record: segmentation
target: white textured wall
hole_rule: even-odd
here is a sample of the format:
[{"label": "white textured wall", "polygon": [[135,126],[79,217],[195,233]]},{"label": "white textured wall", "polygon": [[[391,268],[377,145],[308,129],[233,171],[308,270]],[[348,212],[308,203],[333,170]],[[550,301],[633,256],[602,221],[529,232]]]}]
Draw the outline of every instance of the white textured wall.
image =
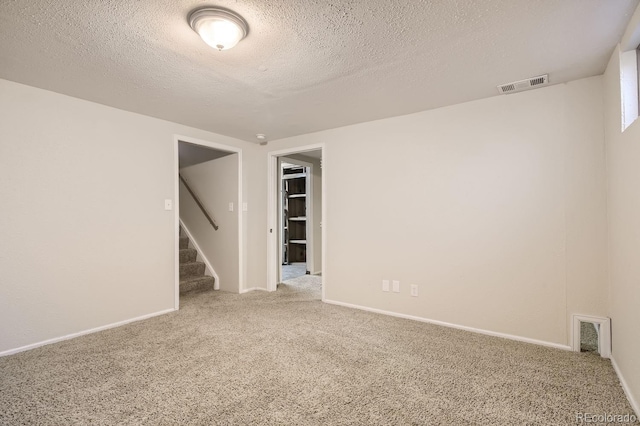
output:
[{"label": "white textured wall", "polygon": [[[219,227],[215,231],[182,183],[180,185],[180,217],[187,227],[216,272],[220,280],[220,290],[235,292],[240,292],[239,274],[238,231],[238,204],[238,154],[232,154],[224,157],[181,169],[181,173]],[[229,203],[233,203],[233,211],[228,210]]]},{"label": "white textured wall", "polygon": [[[174,304],[174,211],[164,211],[164,200],[174,197],[174,133],[243,148],[253,145],[238,140],[18,84],[0,80],[0,288],[0,353],[48,340],[173,308]],[[247,268],[250,279],[264,279],[264,273],[250,264]],[[264,229],[264,225],[248,218],[248,227]]]},{"label": "white textured wall", "polygon": [[637,411],[640,400],[640,291],[640,120],[637,120],[621,134],[621,115],[619,49],[615,49],[604,76],[605,92],[605,117],[608,194],[609,255],[610,305],[609,309],[612,322],[612,356],[628,386]]},{"label": "white textured wall", "polygon": [[[602,79],[597,77],[508,96],[502,96],[406,116],[356,125],[272,142],[263,151],[324,142],[326,146],[323,161],[327,199],[327,252],[325,282],[327,299],[564,345],[569,345],[569,316],[574,313],[599,315],[606,311],[605,213],[603,132],[602,123]],[[401,280],[400,294],[381,292],[381,279]],[[419,284],[419,298],[410,297],[409,285]]]},{"label": "white textured wall", "polygon": [[[568,318],[571,313],[598,314],[606,310],[601,277],[605,274],[603,181],[602,79],[598,77],[566,84],[272,142],[264,147],[0,80],[0,146],[2,210],[0,253],[0,351],[6,350],[167,309],[173,307],[173,213],[164,211],[163,199],[173,197],[173,137],[175,133],[243,148],[243,184],[248,210],[244,217],[246,288],[266,286],[266,152],[283,148],[325,142],[323,166],[327,187],[327,271],[323,271],[328,299],[561,344],[569,344]],[[403,286],[400,294],[381,292],[381,279],[399,279]],[[409,297],[409,284],[420,285],[420,297]]]},{"label": "white textured wall", "polygon": [[311,162],[314,164],[313,171],[313,231],[314,239],[313,243],[314,269],[311,273],[318,273],[322,272],[322,230],[321,226],[322,220],[322,174],[321,159],[311,158]]},{"label": "white textured wall", "polygon": [[565,134],[563,138],[564,154],[565,215],[566,233],[566,254],[567,313],[572,314],[582,314],[603,317],[607,317],[607,277],[606,260],[607,256],[606,179],[606,170],[604,157],[603,106],[602,78],[598,77],[592,79],[580,80],[569,83],[566,92],[569,99],[564,105]]}]

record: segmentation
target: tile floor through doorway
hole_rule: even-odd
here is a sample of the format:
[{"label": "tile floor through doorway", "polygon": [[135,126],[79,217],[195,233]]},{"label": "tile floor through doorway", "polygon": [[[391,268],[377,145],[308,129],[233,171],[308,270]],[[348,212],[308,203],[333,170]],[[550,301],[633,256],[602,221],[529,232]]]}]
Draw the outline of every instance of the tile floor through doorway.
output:
[{"label": "tile floor through doorway", "polygon": [[295,278],[306,275],[306,263],[292,263],[288,265],[282,265],[281,282],[283,282]]}]

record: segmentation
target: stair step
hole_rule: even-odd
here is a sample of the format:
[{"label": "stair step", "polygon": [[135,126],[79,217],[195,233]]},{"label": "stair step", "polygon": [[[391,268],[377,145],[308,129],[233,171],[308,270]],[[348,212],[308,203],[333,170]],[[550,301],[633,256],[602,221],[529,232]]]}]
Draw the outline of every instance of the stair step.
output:
[{"label": "stair step", "polygon": [[187,249],[189,244],[189,238],[187,237],[182,237],[182,235],[179,239],[179,247],[182,251],[182,249]]},{"label": "stair step", "polygon": [[196,249],[188,248],[186,249],[181,249],[179,252],[179,260],[180,264],[192,262],[196,261],[197,253]]},{"label": "stair step", "polygon": [[201,276],[199,277],[192,277],[181,279],[179,288],[179,292],[181,295],[189,292],[196,291],[204,291],[213,290],[214,286],[214,278],[209,276]]},{"label": "stair step", "polygon": [[203,276],[205,269],[205,263],[196,261],[194,262],[189,262],[180,264],[179,269],[180,279],[191,277]]}]

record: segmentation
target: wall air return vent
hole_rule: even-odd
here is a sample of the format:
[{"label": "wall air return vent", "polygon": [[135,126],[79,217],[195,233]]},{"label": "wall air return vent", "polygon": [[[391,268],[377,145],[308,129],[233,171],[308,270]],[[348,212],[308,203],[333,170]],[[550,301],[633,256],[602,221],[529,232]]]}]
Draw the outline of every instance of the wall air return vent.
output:
[{"label": "wall air return vent", "polygon": [[528,79],[522,80],[501,85],[497,86],[498,90],[500,94],[506,94],[518,92],[534,88],[541,86],[549,85],[548,74],[545,75],[533,77]]}]

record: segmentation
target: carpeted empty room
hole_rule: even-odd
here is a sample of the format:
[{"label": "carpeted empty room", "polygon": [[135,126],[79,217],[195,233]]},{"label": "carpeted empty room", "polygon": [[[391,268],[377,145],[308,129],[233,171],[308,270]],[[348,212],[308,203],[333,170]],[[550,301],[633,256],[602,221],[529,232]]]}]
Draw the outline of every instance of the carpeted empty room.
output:
[{"label": "carpeted empty room", "polygon": [[1,0],[0,13],[0,425],[536,425],[640,424],[640,0]]},{"label": "carpeted empty room", "polygon": [[610,362],[596,354],[565,351],[331,305],[320,302],[320,277],[304,276],[280,285],[275,293],[255,292],[240,295],[213,291],[187,294],[181,298],[181,309],[177,312],[9,356],[0,359],[0,425],[31,424],[56,425],[69,424],[151,424],[406,425],[454,425],[575,424],[578,413],[633,413]]}]

